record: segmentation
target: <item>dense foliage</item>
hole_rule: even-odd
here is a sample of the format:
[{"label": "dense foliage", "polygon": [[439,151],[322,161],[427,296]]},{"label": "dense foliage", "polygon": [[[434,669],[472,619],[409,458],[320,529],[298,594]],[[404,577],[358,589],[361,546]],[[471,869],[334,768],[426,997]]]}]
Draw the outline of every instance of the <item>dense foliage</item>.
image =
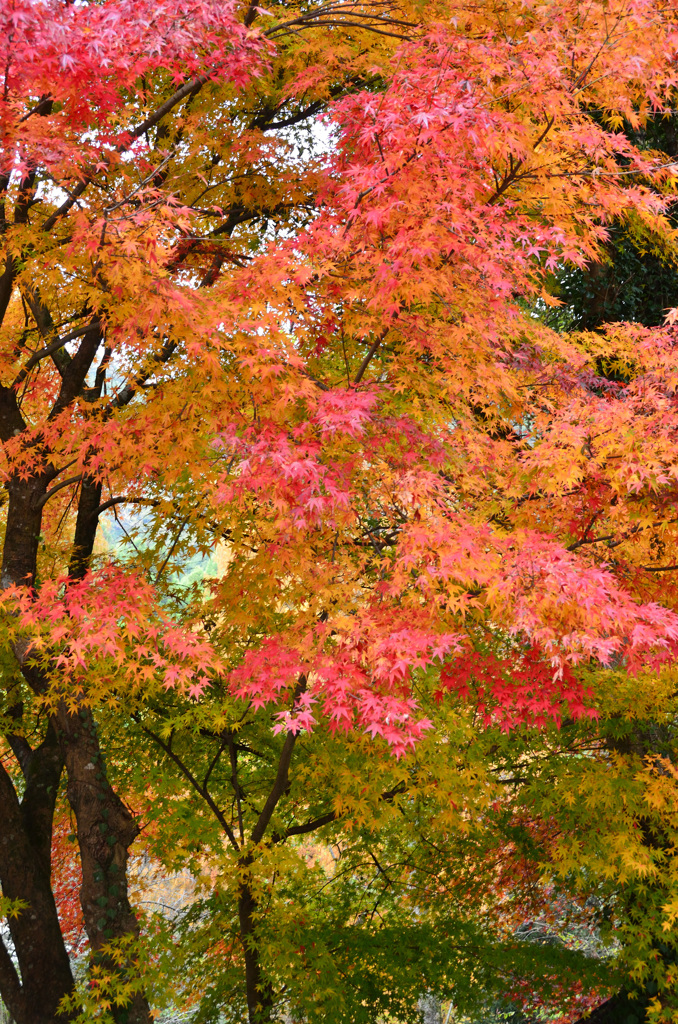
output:
[{"label": "dense foliage", "polygon": [[[6,939],[0,943],[0,995],[19,1024],[101,1019],[140,1024],[164,1008],[212,1021],[416,1019],[419,996],[431,990],[463,1011],[495,1004],[575,1018],[587,1007],[675,1020],[678,896],[675,744],[678,372],[677,329],[630,292],[623,264],[651,252],[668,268],[676,250],[671,215],[677,168],[651,127],[674,108],[678,32],[671,7],[653,0],[287,4],[265,9],[222,0],[6,1],[0,10],[1,123],[0,438],[3,447],[2,760],[0,767],[0,879]],[[616,269],[622,324],[575,295],[549,319],[556,279],[561,289]]]}]

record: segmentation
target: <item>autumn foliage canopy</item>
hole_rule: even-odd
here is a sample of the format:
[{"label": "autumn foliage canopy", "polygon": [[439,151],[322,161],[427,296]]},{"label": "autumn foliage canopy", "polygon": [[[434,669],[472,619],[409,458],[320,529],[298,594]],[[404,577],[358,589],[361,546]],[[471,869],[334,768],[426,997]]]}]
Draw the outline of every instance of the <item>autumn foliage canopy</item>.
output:
[{"label": "autumn foliage canopy", "polygon": [[[111,1013],[114,1021],[147,1022],[159,983],[142,975],[138,943],[164,924],[140,923],[128,897],[129,849],[192,877],[203,900],[184,932],[196,974],[186,1001],[211,1019],[226,1005],[256,1024],[294,1007],[308,1019],[372,1020],[367,1011],[395,1013],[432,984],[459,1000],[474,971],[454,934],[513,935],[520,918],[558,905],[557,885],[614,908],[620,987],[653,996],[652,1012],[672,1019],[678,884],[673,858],[678,825],[671,743],[678,629],[678,459],[678,335],[673,310],[659,329],[621,323],[570,334],[547,326],[558,270],[603,261],[611,228],[620,226],[671,263],[678,255],[672,218],[678,163],[646,141],[646,126],[673,116],[678,80],[678,23],[673,5],[653,0],[280,3],[266,9],[229,0],[4,0],[0,6],[0,257],[0,425],[3,501],[0,881],[10,937],[0,951],[0,994],[19,1024]],[[337,848],[358,879],[371,857],[393,904],[378,922],[346,892],[329,910],[308,910],[308,878],[338,871],[319,850]],[[403,1004],[378,938],[427,927],[423,905],[431,908],[431,979],[417,960],[402,967]],[[565,961],[549,975],[553,1005],[586,1005]],[[526,968],[509,942],[502,955],[504,993],[524,999]],[[81,910],[59,908],[59,861],[82,872]],[[341,961],[349,919],[364,940],[369,973]],[[228,905],[236,909],[218,938],[195,936]],[[68,957],[89,956],[89,986],[83,996]],[[231,989],[213,983],[225,963],[242,977]],[[81,927],[87,931],[87,952],[63,939]],[[65,821],[73,827],[73,863],[64,854]],[[55,812],[59,856],[49,861]],[[599,977],[589,1004],[609,994]],[[324,913],[323,936],[306,933]]]}]

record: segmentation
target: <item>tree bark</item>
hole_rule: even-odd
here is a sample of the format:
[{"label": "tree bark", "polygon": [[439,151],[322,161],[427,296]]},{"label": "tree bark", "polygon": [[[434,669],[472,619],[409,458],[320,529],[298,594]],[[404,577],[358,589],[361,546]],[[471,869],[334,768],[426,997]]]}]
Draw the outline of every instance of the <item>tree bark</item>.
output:
[{"label": "tree bark", "polygon": [[[248,879],[248,871],[255,857],[251,852],[242,859],[244,870],[238,901],[238,907],[241,941],[243,946],[246,971],[246,992],[248,1008],[249,1024],[266,1024],[270,1021],[274,998],[272,987],[263,974],[259,952],[256,943],[255,934],[257,902]],[[296,741],[296,734],[290,731],[286,735],[280,755],[275,779],[255,825],[251,832],[250,841],[253,846],[259,844],[265,835],[276,807],[288,786],[290,765]],[[306,676],[301,674],[292,701],[293,706],[306,687]],[[237,788],[237,777],[234,782]]]},{"label": "tree bark", "polygon": [[[271,1020],[271,1013],[273,1005],[273,993],[271,985],[265,979],[255,938],[255,918],[257,907],[256,899],[248,882],[244,880],[239,891],[238,908],[241,941],[243,946],[245,965],[246,993],[249,1024],[268,1024]],[[251,858],[245,858],[250,864]]]},{"label": "tree bark", "polygon": [[[61,999],[73,991],[73,980],[51,886],[51,848],[53,813],[64,761],[51,722],[44,740],[34,751],[20,734],[6,736],[24,774],[25,788],[21,801],[6,770],[0,766],[0,881],[4,897],[27,904],[17,916],[9,918],[8,925],[19,967],[19,973],[5,945],[0,943],[0,993],[18,1024],[54,1024]],[[2,586],[34,584],[41,523],[40,497],[44,494],[53,474],[46,465],[43,471],[26,480],[17,475],[11,477],[6,485],[9,501],[2,566]],[[21,433],[25,426],[12,389],[0,386],[0,438],[6,442]],[[21,707],[14,709],[16,719],[21,717]],[[16,650],[21,664],[22,651]]]},{"label": "tree bark", "polygon": [[[129,902],[127,879],[128,849],[140,831],[135,818],[112,788],[108,780],[92,710],[84,706],[74,714],[62,703],[57,710],[56,719],[68,777],[67,796],[75,815],[82,869],[81,906],[94,961],[122,977],[129,976],[133,968],[129,962],[116,965],[104,948],[110,941],[139,936],[139,924]],[[127,1007],[114,1007],[111,1011],[118,1024],[150,1024],[151,1016],[147,1001],[140,991]]]},{"label": "tree bark", "polygon": [[[127,871],[128,849],[139,833],[139,827],[133,815],[114,791],[108,781],[95,721],[91,709],[83,705],[75,714],[62,703],[57,710],[58,727],[62,740],[68,780],[67,797],[75,815],[82,868],[81,905],[94,961],[123,976],[134,970],[129,962],[117,966],[102,948],[113,940],[139,936],[139,925],[128,899]],[[86,476],[82,483],[68,578],[75,580],[83,578],[89,566],[97,528],[96,512],[101,500],[102,486],[95,480]],[[150,1008],[142,992],[138,992],[127,1007],[113,1009],[114,1018],[122,1024],[151,1024]]]},{"label": "tree bark", "polygon": [[[67,793],[76,821],[83,876],[81,902],[85,925],[94,960],[128,980],[134,969],[129,962],[116,965],[102,948],[111,941],[139,936],[139,926],[128,900],[127,873],[128,848],[140,831],[133,817],[109,784],[92,710],[84,705],[74,712],[61,702],[50,726],[68,775]],[[13,476],[7,485],[9,501],[2,570],[2,586],[35,584],[44,495],[55,473],[46,459],[44,469],[25,480]],[[86,479],[82,484],[76,528],[76,538],[71,563],[71,579],[81,579],[87,569],[98,524],[92,513],[99,503],[101,490],[95,482]],[[26,957],[21,968],[23,988],[39,991],[47,964],[59,961],[65,954],[61,933],[46,927],[44,940],[53,944],[50,952],[44,945],[44,960]],[[14,872],[11,892],[2,885],[6,896],[23,899],[37,908],[38,920],[54,903],[47,872],[44,892],[33,878]],[[0,434],[4,440],[21,432],[23,423],[13,392],[3,388],[0,392]],[[151,1024],[150,1008],[143,994],[138,992],[127,1006],[114,1007],[111,1012],[117,1024]],[[27,683],[39,698],[49,689],[49,678],[26,658],[25,645],[18,644],[15,652]],[[0,876],[6,865],[17,867],[11,844],[0,851]],[[27,947],[23,936],[26,925],[21,915],[17,926],[22,948]],[[26,1020],[26,1024],[44,1024],[41,1017]],[[11,973],[5,961],[9,990]],[[48,838],[51,844],[51,818]]]},{"label": "tree bark", "polygon": [[7,921],[19,969],[19,974],[4,943],[0,942],[0,993],[17,1024],[64,1024],[69,1015],[58,1013],[59,1003],[73,991],[73,980],[67,951],[63,940],[51,885],[50,859],[53,814],[63,763],[54,730],[50,723],[44,741],[33,751],[21,737],[10,737],[10,743],[17,748],[25,780],[24,796],[20,801],[10,776],[0,764],[0,881],[4,898],[22,900],[27,906]]}]

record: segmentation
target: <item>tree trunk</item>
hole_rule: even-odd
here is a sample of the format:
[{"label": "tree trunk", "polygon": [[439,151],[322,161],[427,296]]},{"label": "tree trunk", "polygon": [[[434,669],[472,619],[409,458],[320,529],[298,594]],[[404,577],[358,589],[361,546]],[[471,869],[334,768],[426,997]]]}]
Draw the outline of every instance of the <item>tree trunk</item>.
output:
[{"label": "tree trunk", "polygon": [[8,923],[20,976],[4,943],[0,941],[0,994],[17,1024],[65,1024],[68,1015],[58,1015],[59,1002],[73,991],[73,980],[68,956],[61,931],[51,885],[50,859],[53,813],[63,764],[54,731],[50,724],[44,742],[33,751],[22,737],[10,737],[10,742],[17,751],[25,780],[25,792],[20,802],[10,777],[0,763],[0,881],[4,898],[23,901],[27,905],[15,916],[10,916]]},{"label": "tree trunk", "polygon": [[[67,796],[75,815],[83,875],[81,902],[85,925],[94,960],[129,982],[135,973],[131,962],[115,963],[102,949],[109,941],[139,937],[139,926],[128,900],[126,867],[129,847],[140,831],[132,815],[108,783],[92,710],[84,706],[74,713],[61,702],[52,722],[68,777]],[[25,480],[13,477],[8,484],[9,505],[3,554],[2,585],[35,585],[43,500],[54,471],[47,461],[44,470]],[[99,502],[100,489],[96,483],[85,480],[81,491],[71,569],[74,580],[84,576],[93,546],[97,520],[92,514]],[[40,991],[48,964],[64,956],[62,935],[46,928],[43,941],[55,943],[49,952],[44,945],[44,959],[27,957],[21,965],[23,988]],[[3,887],[6,896],[54,904],[47,872],[45,885],[48,891],[43,892],[32,879],[17,872],[11,892]],[[128,1005],[111,1009],[117,1024],[151,1024],[150,1010],[143,994],[139,991]],[[0,390],[0,434],[5,439],[21,431],[22,420],[13,395]],[[39,698],[50,686],[46,675],[27,660],[25,642],[20,642],[15,651],[26,681]],[[9,863],[19,865],[10,843],[0,852],[0,875]],[[11,960],[3,966],[11,990]],[[20,917],[16,926],[22,936],[27,923]],[[26,1020],[26,1024],[44,1024],[41,1017]],[[5,1000],[20,1024],[10,1000]]]},{"label": "tree trunk", "polygon": [[[75,815],[82,868],[82,883],[80,898],[86,929],[95,963],[103,966],[128,981],[134,976],[134,968],[130,961],[117,963],[103,949],[110,941],[139,937],[139,925],[128,899],[127,873],[128,849],[140,831],[135,818],[115,792],[108,781],[95,723],[91,710],[85,706],[73,714],[61,703],[56,716],[68,777],[67,797]],[[138,992],[127,1007],[112,1008],[112,1016],[121,1024],[151,1024],[150,1008],[142,992]]]},{"label": "tree trunk", "polygon": [[244,951],[246,982],[246,990],[249,1024],[268,1024],[271,1020],[273,997],[272,988],[265,978],[261,966],[259,954],[255,944],[255,916],[257,905],[255,897],[246,879],[241,885],[238,902],[240,936]]}]

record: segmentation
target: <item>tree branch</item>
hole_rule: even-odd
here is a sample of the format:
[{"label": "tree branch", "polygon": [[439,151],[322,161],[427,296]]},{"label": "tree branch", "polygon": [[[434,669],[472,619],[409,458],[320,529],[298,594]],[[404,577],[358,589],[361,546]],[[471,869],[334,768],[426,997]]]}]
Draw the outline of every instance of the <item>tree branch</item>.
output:
[{"label": "tree branch", "polygon": [[62,338],[58,338],[50,344],[35,352],[29,359],[10,386],[16,390],[26,378],[31,369],[43,359],[52,355],[65,346],[68,342],[73,340],[86,334],[94,328],[94,325],[91,323],[83,327],[70,332]]},{"label": "tree branch", "polygon": [[339,819],[340,815],[333,811],[327,813],[301,825],[288,828],[284,833],[275,833],[272,838],[272,843],[279,843],[292,836],[305,835],[318,829]]},{"label": "tree branch", "polygon": [[374,341],[364,358],[356,374],[354,381],[354,385],[359,384],[373,357],[376,353],[381,343],[387,335],[389,329],[387,326]]},{"label": "tree branch", "polygon": [[228,732],[227,737],[231,767],[231,781],[235,794],[239,829],[241,844],[244,844],[244,828],[242,811],[241,790],[237,773],[237,750],[234,742],[232,733]]},{"label": "tree branch", "polygon": [[[278,764],[277,774],[270,792],[251,834],[251,842],[256,845],[262,840],[277,804],[287,788],[289,768],[293,751],[297,737],[296,733],[288,731],[283,745]],[[306,688],[307,682],[306,676],[301,674],[293,696],[293,706]]]},{"label": "tree branch", "polygon": [[[153,371],[150,369],[144,372],[139,373],[132,383],[126,386],[115,396],[110,403],[110,409],[120,408],[129,404],[134,397],[138,389],[144,385]],[[177,343],[172,341],[167,341],[160,352],[151,357],[151,363],[165,364],[174,353],[177,347]]]},{"label": "tree branch", "polygon": [[[211,73],[198,76],[177,89],[173,94],[139,125],[128,133],[126,142],[118,145],[114,151],[117,155],[129,150],[132,143],[161,121],[163,117],[192,93],[200,90],[211,78],[220,65],[216,65]],[[68,213],[95,177],[94,172],[88,172],[62,205],[47,218],[42,226],[42,230],[46,232],[50,231],[61,217]],[[101,163],[105,165],[110,164],[110,157],[101,154]]]},{"label": "tree branch", "polygon": [[144,504],[153,507],[157,506],[159,502],[152,499],[138,498],[122,496],[116,496],[101,504],[90,513],[91,517],[98,516],[109,508],[121,503]]},{"label": "tree branch", "polygon": [[251,834],[251,840],[254,845],[258,844],[262,839],[277,805],[287,787],[289,768],[293,751],[298,734],[288,731],[280,756],[277,773],[273,785],[262,810]]},{"label": "tree branch", "polygon": [[60,490],[75,483],[80,482],[83,477],[83,473],[80,473],[57,484],[51,488],[35,503],[34,507],[36,510],[44,506],[45,503],[56,493]]},{"label": "tree branch", "polygon": [[[283,842],[288,837],[307,834],[335,821],[339,820],[344,816],[332,811],[318,817],[298,826],[292,826],[283,833],[275,833],[272,838],[273,843]],[[401,783],[393,789],[382,794],[379,798],[380,801],[389,802],[397,795],[402,794],[405,790],[405,784]]]},{"label": "tree branch", "polygon": [[224,816],[207,790],[202,788],[197,780],[181,759],[171,748],[171,736],[169,743],[165,743],[162,739],[145,726],[141,725],[142,731],[161,747],[168,757],[174,762],[185,777],[210,808],[222,827],[233,848],[239,852],[240,848],[235,836]]}]

